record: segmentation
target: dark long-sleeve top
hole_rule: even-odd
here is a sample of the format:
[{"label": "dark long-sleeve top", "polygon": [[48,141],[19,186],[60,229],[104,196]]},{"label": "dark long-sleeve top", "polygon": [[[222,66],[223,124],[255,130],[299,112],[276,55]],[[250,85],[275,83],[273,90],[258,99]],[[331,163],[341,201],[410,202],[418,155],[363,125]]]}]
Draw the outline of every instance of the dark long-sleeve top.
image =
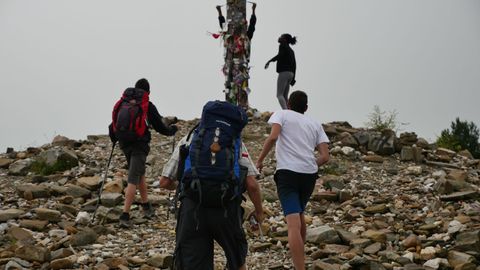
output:
[{"label": "dark long-sleeve top", "polygon": [[285,43],[281,43],[279,46],[279,50],[277,55],[270,60],[270,62],[277,62],[276,66],[276,70],[279,74],[281,72],[288,71],[293,72],[295,75],[296,71],[296,61],[294,52],[289,45]]},{"label": "dark long-sleeve top", "polygon": [[[247,37],[251,40],[255,31],[255,27],[257,19],[255,14],[252,14],[250,18],[249,27],[248,25],[247,33]],[[224,24],[226,21],[224,16],[219,16],[218,19],[221,30],[222,28],[223,30]]]},{"label": "dark long-sleeve top", "polygon": [[[176,130],[170,127],[167,127],[162,120],[162,116],[159,113],[155,105],[151,102],[149,102],[148,114],[147,117],[149,125],[153,127],[155,131],[159,132],[159,133],[167,136],[171,136],[175,134]],[[148,129],[147,130],[149,136],[151,134],[150,133]]]},{"label": "dark long-sleeve top", "polygon": [[[147,117],[147,122],[149,127],[153,127],[153,129],[161,134],[168,136],[171,136],[175,134],[176,130],[176,129],[171,127],[167,127],[162,120],[162,116],[159,113],[155,105],[151,102],[149,102]],[[145,131],[145,135],[138,139],[138,142],[144,142],[147,144],[150,142],[151,138],[151,134],[148,127]],[[114,136],[112,124],[110,124],[109,129],[109,134]]]}]

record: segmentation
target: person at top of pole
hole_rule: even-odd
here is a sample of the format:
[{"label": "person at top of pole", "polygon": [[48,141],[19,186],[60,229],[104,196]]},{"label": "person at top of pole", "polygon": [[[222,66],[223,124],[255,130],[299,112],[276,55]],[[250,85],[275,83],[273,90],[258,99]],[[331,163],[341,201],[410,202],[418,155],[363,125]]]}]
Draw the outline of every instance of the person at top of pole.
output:
[{"label": "person at top of pole", "polygon": [[[247,32],[247,37],[251,40],[253,37],[255,31],[255,27],[257,19],[256,16],[255,11],[256,7],[256,3],[252,3],[252,13],[250,18],[248,27]],[[218,13],[218,17],[219,25],[221,29],[224,29],[225,27],[226,20],[222,13],[221,7],[222,6],[218,5],[216,7]]]}]

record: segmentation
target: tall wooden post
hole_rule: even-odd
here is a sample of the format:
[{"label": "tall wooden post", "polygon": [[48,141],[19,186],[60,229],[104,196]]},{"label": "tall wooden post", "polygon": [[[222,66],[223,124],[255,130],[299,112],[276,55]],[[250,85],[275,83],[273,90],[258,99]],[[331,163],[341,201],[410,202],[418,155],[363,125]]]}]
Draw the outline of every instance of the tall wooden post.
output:
[{"label": "tall wooden post", "polygon": [[247,2],[246,0],[227,0],[227,29],[224,37],[225,55],[225,62],[223,70],[225,77],[225,87],[226,101],[248,109],[248,94],[250,90],[248,87],[249,71],[250,41],[247,34],[246,6]]}]

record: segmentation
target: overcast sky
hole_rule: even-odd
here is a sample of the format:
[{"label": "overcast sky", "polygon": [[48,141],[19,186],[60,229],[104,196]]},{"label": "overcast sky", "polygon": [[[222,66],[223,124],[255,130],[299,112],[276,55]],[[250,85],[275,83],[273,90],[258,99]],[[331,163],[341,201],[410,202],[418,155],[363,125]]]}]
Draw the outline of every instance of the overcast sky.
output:
[{"label": "overcast sky", "polygon": [[[151,98],[162,115],[175,115],[184,119],[198,117],[205,102],[212,99],[223,99],[223,46],[205,33],[218,31],[216,5],[226,1],[201,0],[180,1],[60,0],[0,0],[0,152],[4,152],[7,146],[18,148],[41,145],[59,134],[75,139],[84,139],[89,134],[106,134],[113,105],[125,88],[133,85],[138,78],[145,77],[151,82]],[[267,70],[263,69],[265,62],[277,53],[279,35],[287,32],[298,37],[298,44],[294,48],[297,59],[297,83],[294,88],[309,93],[309,115],[322,122],[347,121],[357,127],[363,126],[375,104],[387,111],[397,110],[399,122],[410,123],[402,130],[413,131],[431,141],[457,117],[480,124],[480,0],[361,0],[344,1],[300,0],[259,0],[257,10],[258,23],[252,46],[250,104],[262,111],[273,111],[280,108],[275,97],[276,75],[274,64]]]}]

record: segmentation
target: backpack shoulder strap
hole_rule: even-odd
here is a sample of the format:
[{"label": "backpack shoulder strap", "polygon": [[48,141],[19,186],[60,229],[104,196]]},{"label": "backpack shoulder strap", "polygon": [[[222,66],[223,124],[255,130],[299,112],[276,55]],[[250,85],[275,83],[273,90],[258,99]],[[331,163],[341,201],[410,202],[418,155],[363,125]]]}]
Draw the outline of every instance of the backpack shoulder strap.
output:
[{"label": "backpack shoulder strap", "polygon": [[198,132],[198,137],[194,139],[196,140],[191,142],[190,153],[190,154],[195,156],[191,165],[192,175],[194,179],[198,179],[198,175],[196,167],[198,166],[197,161],[199,160],[202,141],[205,134],[205,129],[200,129]]},{"label": "backpack shoulder strap", "polygon": [[200,123],[199,121],[189,132],[187,136],[186,142],[187,140],[187,142],[189,141],[192,134],[198,127],[199,127]]}]

